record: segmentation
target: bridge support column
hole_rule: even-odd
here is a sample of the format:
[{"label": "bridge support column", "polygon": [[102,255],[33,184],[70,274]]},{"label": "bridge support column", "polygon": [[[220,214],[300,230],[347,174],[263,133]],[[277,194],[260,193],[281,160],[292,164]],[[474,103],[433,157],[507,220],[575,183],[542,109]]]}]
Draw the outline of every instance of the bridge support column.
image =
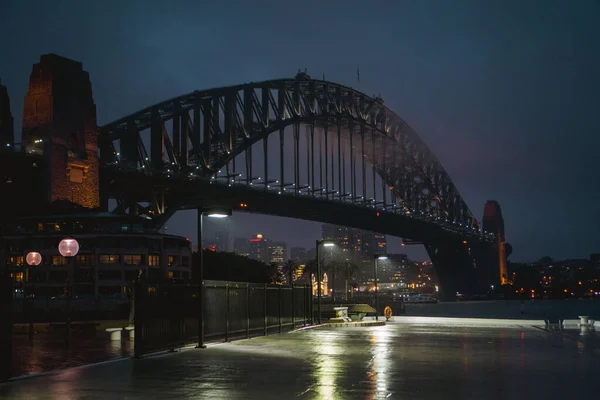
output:
[{"label": "bridge support column", "polygon": [[469,252],[468,247],[458,245],[444,245],[440,246],[430,245],[426,245],[426,248],[435,268],[440,281],[439,294],[440,299],[446,301],[455,301],[457,293],[471,293],[476,291],[476,284],[477,278],[473,259]]}]

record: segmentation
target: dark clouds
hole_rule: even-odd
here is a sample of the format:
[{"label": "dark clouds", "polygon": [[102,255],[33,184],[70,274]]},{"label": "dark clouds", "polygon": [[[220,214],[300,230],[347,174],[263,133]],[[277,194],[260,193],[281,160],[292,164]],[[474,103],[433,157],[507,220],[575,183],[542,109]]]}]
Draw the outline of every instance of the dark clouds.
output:
[{"label": "dark clouds", "polygon": [[[0,76],[10,89],[14,118],[19,121],[30,68],[42,53],[53,52],[81,61],[91,74],[100,125],[149,105],[192,90],[293,75],[298,68],[308,68],[309,73],[359,88],[367,93],[382,93],[387,105],[409,122],[441,160],[476,216],[481,217],[485,200],[497,199],[503,208],[509,241],[514,245],[514,259],[531,260],[547,254],[557,258],[584,257],[600,249],[598,200],[600,196],[597,150],[599,145],[600,46],[599,3],[595,1],[422,1],[414,2],[314,1],[292,2],[260,1],[199,2],[195,1],[57,2],[4,0],[0,6]],[[318,233],[318,225],[305,222],[289,223],[253,216],[241,216],[228,223],[247,233],[257,231],[308,247]],[[168,230],[194,236],[194,229],[186,215],[177,215]],[[356,85],[356,65],[361,69],[361,83]]]}]

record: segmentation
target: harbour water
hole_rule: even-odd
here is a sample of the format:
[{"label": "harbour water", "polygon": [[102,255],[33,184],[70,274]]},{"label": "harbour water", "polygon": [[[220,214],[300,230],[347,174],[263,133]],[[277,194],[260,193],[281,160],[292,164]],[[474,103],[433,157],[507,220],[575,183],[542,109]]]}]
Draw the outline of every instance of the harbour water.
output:
[{"label": "harbour water", "polygon": [[546,318],[577,319],[582,315],[586,315],[595,320],[600,320],[600,299],[578,300],[527,300],[523,302],[518,300],[502,301],[477,301],[455,302],[444,302],[433,304],[406,304],[406,315],[417,316],[448,317],[473,318],[516,319],[527,319],[542,320]]}]

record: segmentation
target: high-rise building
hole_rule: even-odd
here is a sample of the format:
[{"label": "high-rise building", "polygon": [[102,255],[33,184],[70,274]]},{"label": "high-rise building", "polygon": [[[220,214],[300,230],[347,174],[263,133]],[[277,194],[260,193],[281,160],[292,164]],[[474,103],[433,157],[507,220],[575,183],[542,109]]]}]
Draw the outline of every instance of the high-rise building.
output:
[{"label": "high-rise building", "polygon": [[215,239],[216,251],[223,252],[228,252],[230,247],[230,236],[228,231],[217,231],[215,235]]},{"label": "high-rise building", "polygon": [[337,257],[341,256],[348,261],[355,261],[356,255],[360,253],[360,245],[362,241],[361,230],[359,229],[342,226],[327,224],[322,224],[322,239],[335,241],[337,246],[333,249],[330,249],[330,253],[335,251]]},{"label": "high-rise building", "polygon": [[10,100],[7,87],[2,85],[0,79],[0,152],[11,149],[14,145],[14,122],[10,107]]},{"label": "high-rise building", "polygon": [[286,243],[282,242],[269,242],[268,245],[269,260],[267,261],[270,263],[276,264],[281,267],[287,260],[287,247]]},{"label": "high-rise building", "polygon": [[269,262],[268,241],[263,235],[259,233],[255,236],[249,239],[249,257],[253,259],[267,263]]},{"label": "high-rise building", "polygon": [[375,254],[386,254],[387,252],[387,241],[386,236],[385,234],[377,233],[373,233],[373,238],[375,245],[374,255]]},{"label": "high-rise building", "polygon": [[385,235],[355,228],[326,224],[322,224],[322,238],[335,241],[337,245],[336,252],[338,257],[341,253],[346,261],[362,262],[370,262],[374,254],[386,254],[387,250],[387,244]]},{"label": "high-rise building", "polygon": [[296,263],[298,265],[302,264],[308,261],[307,253],[307,249],[306,248],[296,247],[292,247],[290,251],[290,259]]},{"label": "high-rise building", "polygon": [[249,257],[250,253],[250,244],[249,239],[239,237],[235,239],[234,244],[234,252],[239,255]]}]

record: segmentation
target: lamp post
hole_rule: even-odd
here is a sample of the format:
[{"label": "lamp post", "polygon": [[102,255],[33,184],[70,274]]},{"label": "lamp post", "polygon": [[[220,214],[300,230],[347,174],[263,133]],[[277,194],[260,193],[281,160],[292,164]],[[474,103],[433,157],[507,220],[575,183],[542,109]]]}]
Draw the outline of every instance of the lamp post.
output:
[{"label": "lamp post", "polygon": [[325,247],[332,247],[336,245],[333,241],[325,240],[316,240],[316,247],[317,269],[317,305],[318,319],[317,317],[318,324],[322,324],[321,307],[322,291],[322,287],[321,264],[319,254],[319,248],[322,244]]},{"label": "lamp post", "polygon": [[199,321],[199,336],[197,348],[205,348],[204,341],[204,273],[203,250],[203,216],[205,215],[210,218],[222,219],[231,216],[231,210],[215,209],[208,210],[199,208],[197,215],[197,226],[199,262],[198,275],[197,280],[200,286],[199,291],[200,300]]},{"label": "lamp post", "polygon": [[[28,281],[31,277],[31,267],[40,265],[42,261],[41,253],[35,252],[29,252],[26,256],[26,262],[29,267],[28,270]],[[34,300],[33,287],[32,287],[29,294],[28,298],[29,308],[29,338],[31,339],[33,335],[33,318]]]},{"label": "lamp post", "polygon": [[67,271],[67,278],[66,282],[67,290],[66,304],[67,312],[66,331],[67,335],[67,343],[70,336],[71,328],[71,307],[72,285],[72,277],[73,269],[72,265],[75,257],[79,250],[79,245],[76,239],[70,238],[64,238],[59,244],[58,249],[60,254],[67,259],[68,270]]},{"label": "lamp post", "polygon": [[374,272],[375,294],[375,310],[376,308],[375,316],[375,320],[378,321],[379,301],[378,280],[377,276],[378,264],[378,260],[387,260],[389,256],[383,255],[375,255],[374,258]]}]

